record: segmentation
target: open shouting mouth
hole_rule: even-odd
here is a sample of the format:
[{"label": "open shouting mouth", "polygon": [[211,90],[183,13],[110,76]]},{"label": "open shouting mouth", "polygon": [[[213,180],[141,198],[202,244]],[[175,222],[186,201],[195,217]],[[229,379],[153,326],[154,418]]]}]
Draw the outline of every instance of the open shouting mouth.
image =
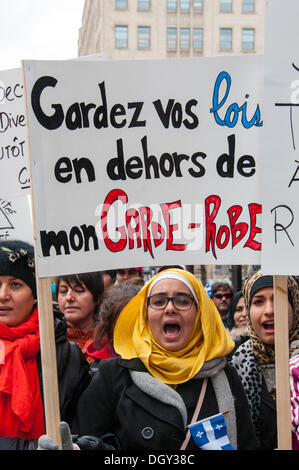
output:
[{"label": "open shouting mouth", "polygon": [[165,338],[172,339],[177,338],[181,331],[181,325],[180,327],[179,323],[173,322],[168,322],[170,323],[165,323],[163,327],[164,335],[167,337]]}]

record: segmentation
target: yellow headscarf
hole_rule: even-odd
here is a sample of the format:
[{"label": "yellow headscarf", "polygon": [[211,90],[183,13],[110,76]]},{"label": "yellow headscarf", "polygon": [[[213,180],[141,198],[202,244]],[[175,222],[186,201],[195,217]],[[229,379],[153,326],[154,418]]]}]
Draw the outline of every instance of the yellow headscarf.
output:
[{"label": "yellow headscarf", "polygon": [[[157,274],[147,282],[138,294],[130,301],[122,311],[117,321],[114,332],[114,347],[117,353],[124,359],[139,358],[154,377],[168,384],[179,384],[187,381],[196,375],[206,361],[225,356],[233,349],[234,343],[224,326],[218,310],[207,294],[203,286],[194,275],[186,271],[178,269],[168,269]],[[195,325],[188,345],[179,351],[168,351],[155,342],[148,323],[146,306],[148,293],[153,282],[168,273],[173,274],[188,282],[191,286],[195,294],[197,302],[197,315]]]}]

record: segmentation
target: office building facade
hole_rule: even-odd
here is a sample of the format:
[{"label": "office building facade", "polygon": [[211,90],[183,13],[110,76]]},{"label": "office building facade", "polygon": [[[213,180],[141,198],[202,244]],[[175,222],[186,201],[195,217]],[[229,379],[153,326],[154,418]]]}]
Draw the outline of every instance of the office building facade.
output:
[{"label": "office building facade", "polygon": [[106,59],[151,59],[229,55],[237,55],[245,53],[253,53],[262,54],[264,50],[264,17],[266,0],[86,0],[82,20],[82,26],[79,33],[78,48],[78,55],[82,56],[97,53],[103,53]]}]

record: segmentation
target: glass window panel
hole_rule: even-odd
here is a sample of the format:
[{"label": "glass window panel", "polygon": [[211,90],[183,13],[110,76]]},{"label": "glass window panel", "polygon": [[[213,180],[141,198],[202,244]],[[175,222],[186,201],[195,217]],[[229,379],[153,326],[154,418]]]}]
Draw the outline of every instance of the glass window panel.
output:
[{"label": "glass window panel", "polygon": [[254,29],[243,29],[242,32],[242,49],[248,51],[253,51],[254,49]]},{"label": "glass window panel", "polygon": [[230,28],[221,28],[220,31],[220,49],[223,50],[231,50],[232,48],[232,29]]},{"label": "glass window panel", "polygon": [[138,0],[138,7],[139,9],[143,9],[147,10],[150,9],[150,0]]},{"label": "glass window panel", "polygon": [[167,49],[170,50],[175,50],[177,47],[177,28],[172,27],[168,27],[170,28],[167,28]]},{"label": "glass window panel", "polygon": [[243,0],[243,12],[254,12],[255,6],[255,1],[253,0]]},{"label": "glass window panel", "polygon": [[220,11],[223,12],[228,12],[232,11],[232,0],[220,0]]},{"label": "glass window panel", "polygon": [[194,28],[193,31],[193,49],[196,50],[202,50],[203,48],[203,28]]},{"label": "glass window panel", "polygon": [[128,27],[126,26],[116,26],[115,29],[115,36],[116,48],[127,48],[128,44]]},{"label": "glass window panel", "polygon": [[127,2],[127,0],[116,0],[116,8],[119,9],[126,9],[128,7]]},{"label": "glass window panel", "polygon": [[146,26],[139,26],[138,29],[138,47],[141,48],[146,49],[150,47],[150,27]]},{"label": "glass window panel", "polygon": [[203,10],[203,0],[193,0],[193,10],[196,12],[202,12]]},{"label": "glass window panel", "polygon": [[190,0],[180,0],[180,7],[181,11],[185,12],[190,10]]},{"label": "glass window panel", "polygon": [[180,48],[184,50],[189,50],[190,48],[190,28],[180,28]]},{"label": "glass window panel", "polygon": [[177,9],[177,0],[167,0],[167,7],[168,11],[176,11]]}]

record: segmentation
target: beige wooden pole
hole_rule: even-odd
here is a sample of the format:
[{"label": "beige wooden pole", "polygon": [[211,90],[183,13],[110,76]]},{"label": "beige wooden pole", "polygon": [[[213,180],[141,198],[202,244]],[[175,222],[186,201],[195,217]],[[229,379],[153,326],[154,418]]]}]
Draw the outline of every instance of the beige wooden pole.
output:
[{"label": "beige wooden pole", "polygon": [[274,276],[274,311],[275,333],[275,360],[276,382],[276,395],[277,417],[278,450],[292,450],[291,425],[290,383],[289,368],[289,342],[288,313],[287,276]]},{"label": "beige wooden pole", "polygon": [[51,289],[51,282],[50,278],[39,278],[38,269],[37,245],[34,197],[34,185],[32,182],[32,165],[30,147],[29,116],[27,104],[28,100],[25,75],[24,70],[24,64],[22,61],[22,66],[24,89],[28,146],[28,156],[31,184],[31,194],[32,214],[33,232],[35,255],[35,263],[39,320],[40,341],[42,370],[45,422],[47,435],[56,442],[57,442],[60,450],[62,449],[60,431],[59,433],[60,414],[58,384],[56,353],[54,326],[54,319]]},{"label": "beige wooden pole", "polygon": [[60,418],[57,369],[55,340],[54,329],[54,320],[50,278],[37,278],[37,290],[39,318],[39,324],[41,351],[42,371],[44,402],[44,412],[45,416],[46,432],[49,437],[58,443],[61,450],[61,439],[59,429]]}]

